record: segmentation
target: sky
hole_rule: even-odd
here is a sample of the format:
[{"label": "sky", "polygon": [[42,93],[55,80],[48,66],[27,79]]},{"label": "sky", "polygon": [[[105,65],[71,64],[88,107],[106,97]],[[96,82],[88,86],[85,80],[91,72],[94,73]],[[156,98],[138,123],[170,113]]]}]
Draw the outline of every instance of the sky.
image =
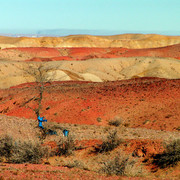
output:
[{"label": "sky", "polygon": [[26,32],[41,30],[66,29],[75,30],[101,30],[115,32],[132,32],[163,33],[180,35],[180,0],[0,0],[0,32],[12,32],[18,30]]}]

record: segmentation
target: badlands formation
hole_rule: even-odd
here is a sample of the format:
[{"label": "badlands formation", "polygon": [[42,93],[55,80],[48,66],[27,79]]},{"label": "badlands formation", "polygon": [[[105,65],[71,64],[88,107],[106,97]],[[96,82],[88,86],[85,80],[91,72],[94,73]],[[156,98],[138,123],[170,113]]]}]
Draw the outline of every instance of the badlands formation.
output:
[{"label": "badlands formation", "polygon": [[19,47],[121,47],[134,49],[149,48],[162,47],[175,44],[179,44],[180,42],[180,37],[178,36],[167,36],[152,34],[142,35],[144,34],[123,34],[125,35],[103,36],[79,35],[74,35],[63,37],[42,37],[36,38],[18,37],[20,38],[12,37],[0,37],[0,48]]},{"label": "badlands formation", "polygon": [[[37,80],[35,73],[38,73],[37,69],[40,67],[45,81],[68,81],[72,80],[77,81],[86,81],[97,82],[114,81],[128,79],[144,77],[155,77],[171,79],[180,79],[180,60],[175,59],[171,58],[149,57],[130,57],[126,58],[106,58],[90,59],[83,61],[61,61],[39,62],[27,62],[5,61],[0,61],[0,80],[0,89],[7,88],[20,84],[28,82],[36,82]],[[33,70],[36,69],[36,71]]]},{"label": "badlands formation", "polygon": [[[37,95],[38,82],[43,83],[50,95],[46,92],[44,94],[46,101],[42,102],[45,109],[41,109],[42,113],[46,115],[50,121],[79,124],[89,124],[104,125],[108,124],[108,119],[112,119],[117,115],[128,121],[132,127],[144,127],[145,120],[152,121],[145,127],[154,129],[176,131],[180,125],[178,118],[180,117],[179,86],[180,72],[180,37],[153,35],[131,34],[126,35],[106,36],[97,37],[93,36],[81,35],[55,38],[51,37],[32,38],[20,37],[22,38],[0,37],[1,44],[8,46],[0,51],[0,90],[1,100],[0,113],[8,115],[35,119],[36,115],[29,106],[21,105],[30,103],[34,108],[37,103],[33,100]],[[53,97],[57,97],[56,102],[50,112],[46,110],[53,102],[52,95],[55,91]],[[58,106],[62,106],[60,111],[57,113]],[[55,92],[64,91],[57,96]],[[101,118],[101,123],[96,122],[98,118]],[[8,93],[12,95],[8,101]],[[26,98],[33,94],[30,100]],[[74,103],[80,104],[75,107]],[[171,118],[171,125],[168,123]],[[84,101],[80,98],[84,96]],[[144,111],[141,110],[144,105]],[[158,124],[152,123],[157,121]],[[118,104],[123,108],[119,108]],[[167,107],[163,107],[166,103]],[[163,100],[160,99],[164,96]]]},{"label": "badlands formation", "polygon": [[121,80],[142,77],[155,77],[171,79],[180,79],[180,43],[180,37],[154,35],[126,34],[127,35],[105,36],[85,36],[81,35],[64,37],[51,37],[31,38],[23,37],[19,38],[7,37],[0,37],[0,44],[2,49],[0,51],[0,88],[8,88],[23,83],[37,81],[37,77],[32,72],[36,73],[39,66],[43,74],[44,81],[67,81],[71,80],[80,81],[85,81],[100,82]]},{"label": "badlands formation", "polygon": [[[68,129],[75,141],[74,153],[68,156],[55,156],[41,159],[41,165],[19,164],[6,164],[7,159],[0,160],[5,162],[0,168],[0,177],[16,179],[33,179],[35,176],[40,179],[44,178],[51,179],[57,178],[62,179],[119,179],[118,175],[109,177],[102,174],[102,167],[107,168],[108,161],[118,156],[120,159],[124,157],[128,158],[122,179],[126,179],[126,176],[136,176],[151,179],[161,178],[174,179],[179,179],[180,165],[162,170],[151,161],[154,155],[161,154],[164,150],[163,144],[179,139],[180,135],[180,42],[180,36],[172,36],[133,34],[124,34],[126,35],[104,36],[76,35],[64,37],[43,37],[35,38],[21,37],[17,38],[11,37],[0,37],[0,135],[9,135],[17,141],[40,142],[42,146],[47,146],[50,152],[57,148],[59,141],[64,138],[62,134],[62,129]],[[120,144],[107,153],[100,153],[102,145],[112,132],[116,132],[117,138],[121,140]],[[39,107],[39,114],[49,119],[44,125],[45,129],[55,130],[58,135],[43,135],[43,130],[37,127],[36,111]],[[40,87],[43,87],[43,94],[40,93]],[[134,163],[128,164],[132,158]],[[41,94],[43,98],[39,101]]]},{"label": "badlands formation", "polygon": [[[157,128],[155,124],[149,124],[150,128],[159,129],[176,130],[180,125],[178,119],[180,111],[179,95],[180,63],[180,37],[155,35],[129,34],[124,35],[104,36],[77,35],[65,37],[47,37],[33,38],[21,37],[17,38],[11,37],[0,37],[1,50],[0,51],[0,85],[1,101],[0,112],[3,114],[22,116],[28,118],[37,118],[31,108],[23,107],[15,105],[32,101],[33,96],[31,100],[25,99],[32,93],[35,98],[37,91],[38,82],[43,83],[51,92],[57,84],[57,89],[62,88],[67,85],[70,89],[64,89],[64,93],[59,96],[57,107],[53,105],[55,109],[50,112],[43,109],[41,110],[47,117],[53,121],[83,124],[97,124],[96,119],[101,115],[102,124],[107,124],[108,119],[112,118],[117,115],[130,120],[132,127],[136,127],[140,120],[145,122],[147,118],[155,120],[155,115],[151,115],[152,111],[155,114],[159,111],[159,121],[163,122]],[[159,105],[159,100],[157,99],[164,95],[167,101],[166,103],[171,102],[171,106],[169,110],[165,110],[171,114],[171,119],[174,125],[166,125],[166,127],[162,127],[168,118],[163,119],[164,108],[164,104]],[[143,105],[145,107],[149,108],[151,113],[147,113],[141,112],[142,106],[143,101],[139,104],[136,103],[136,96],[131,92],[142,94],[142,99],[148,99],[153,95],[155,104],[151,107],[149,103]],[[87,96],[86,93],[90,95],[84,99],[89,99],[90,102],[81,102],[81,99],[77,100],[85,109],[92,106],[96,109],[90,108],[89,110],[82,113],[77,105],[75,109],[71,106],[77,97],[83,96]],[[66,108],[57,116],[53,116],[61,101],[67,98],[66,93],[73,99],[67,100],[66,105],[60,109]],[[100,97],[103,100],[98,100],[98,93],[108,95],[106,97],[117,96],[116,100],[111,105],[111,109],[105,101],[106,96]],[[128,103],[132,101],[130,111],[126,108],[121,109],[117,107],[118,102],[123,107],[125,103],[121,98],[124,97]],[[4,102],[4,98],[7,96],[7,92],[17,97],[18,100],[13,99],[13,103],[9,100]],[[95,107],[103,103],[108,114],[104,114],[104,110],[98,107],[98,112]],[[29,87],[28,91],[19,96],[18,92],[20,87],[23,92],[25,87]],[[133,118],[138,120],[136,123],[131,122],[135,113],[134,109],[138,110],[140,113]],[[46,104],[51,104],[51,97],[45,93],[47,102],[42,102]],[[72,108],[69,114],[68,106]],[[95,90],[89,92],[88,88]],[[74,98],[73,92],[78,96]],[[123,93],[118,95],[119,91]],[[30,102],[35,106],[34,102]],[[96,102],[95,105],[92,101]]]}]

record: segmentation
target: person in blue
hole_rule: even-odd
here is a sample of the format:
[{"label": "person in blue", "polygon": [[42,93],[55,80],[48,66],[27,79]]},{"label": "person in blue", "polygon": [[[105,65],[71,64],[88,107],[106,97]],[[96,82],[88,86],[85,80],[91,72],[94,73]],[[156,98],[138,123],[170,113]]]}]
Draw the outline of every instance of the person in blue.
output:
[{"label": "person in blue", "polygon": [[63,136],[68,137],[68,135],[69,131],[65,129],[63,131]]},{"label": "person in blue", "polygon": [[42,117],[38,116],[39,127],[43,129],[45,128],[42,126],[42,122],[47,122],[46,118],[45,120],[44,117]]}]

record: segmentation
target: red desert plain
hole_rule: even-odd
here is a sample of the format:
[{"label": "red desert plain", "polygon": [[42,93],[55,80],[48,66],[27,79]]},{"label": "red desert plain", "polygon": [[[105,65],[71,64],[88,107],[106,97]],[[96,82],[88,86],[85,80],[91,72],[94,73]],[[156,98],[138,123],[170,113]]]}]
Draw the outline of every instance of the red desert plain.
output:
[{"label": "red desert plain", "polygon": [[[0,179],[111,179],[180,179],[180,36],[166,36],[151,34],[122,34],[124,35],[106,36],[74,35],[63,37],[43,37],[37,38],[0,36]],[[43,117],[48,121],[42,123],[42,127],[38,121],[38,116]]]}]

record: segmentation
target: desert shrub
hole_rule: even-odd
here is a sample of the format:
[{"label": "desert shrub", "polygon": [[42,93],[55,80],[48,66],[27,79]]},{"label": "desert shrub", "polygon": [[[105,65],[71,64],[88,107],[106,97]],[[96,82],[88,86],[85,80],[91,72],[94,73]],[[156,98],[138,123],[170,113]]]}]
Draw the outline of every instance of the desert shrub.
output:
[{"label": "desert shrub", "polygon": [[60,140],[57,144],[57,148],[56,155],[60,156],[63,155],[67,156],[72,154],[72,153],[75,149],[75,145],[74,140],[72,136],[67,136],[69,137],[65,137],[61,139]]},{"label": "desert shrub", "polygon": [[117,120],[112,120],[107,123],[111,126],[113,126],[117,127],[121,125],[121,121]]},{"label": "desert shrub", "polygon": [[41,158],[45,155],[45,148],[42,148],[42,146],[40,144],[36,143],[35,144],[31,142],[24,142],[22,143],[20,142],[15,145],[12,155],[9,159],[10,162],[15,163],[23,163],[27,162],[36,164],[40,163]]},{"label": "desert shrub", "polygon": [[159,154],[157,154],[154,156],[153,157],[153,164],[157,165],[158,167],[163,168],[169,167],[177,165],[177,164],[180,160],[180,139],[178,139],[167,145],[166,144],[166,148],[163,153]]},{"label": "desert shrub", "polygon": [[108,175],[128,176],[132,176],[133,177],[138,176],[142,176],[146,174],[145,169],[143,172],[143,168],[137,164],[135,160],[130,160],[129,157],[126,156],[122,157],[118,155],[113,159],[109,161],[105,162],[103,162],[103,165],[101,169],[100,168],[100,172],[104,173]]},{"label": "desert shrub", "polygon": [[0,139],[0,159],[3,157],[5,157],[6,161],[10,163],[23,163],[27,162],[32,163],[39,163],[41,158],[44,156],[45,152],[44,148],[42,148],[40,144],[36,143],[34,144],[31,142],[15,142],[11,137],[7,136],[3,137],[5,138]]},{"label": "desert shrub", "polygon": [[103,162],[104,166],[101,168],[101,172],[102,172],[108,175],[114,175],[112,174],[119,175],[124,175],[125,171],[125,167],[128,161],[128,158],[125,158],[120,161],[119,157],[116,156],[113,160],[105,162]]},{"label": "desert shrub", "polygon": [[117,127],[121,125],[122,123],[122,119],[118,117],[113,118],[115,119],[109,121],[108,123],[110,126],[114,126]]},{"label": "desert shrub", "polygon": [[65,163],[63,166],[65,167],[72,168],[77,168],[85,170],[88,170],[87,166],[82,162],[78,160],[73,160],[75,161]]},{"label": "desert shrub", "polygon": [[104,140],[102,144],[98,147],[97,146],[96,151],[101,153],[106,152],[112,151],[114,149],[119,146],[119,145],[122,141],[119,139],[118,139],[117,135],[117,131],[112,131],[114,132],[109,132],[108,136],[107,136],[106,140]]},{"label": "desert shrub", "polygon": [[6,159],[10,157],[12,155],[12,151],[14,147],[12,138],[8,136],[6,136],[0,139],[0,157],[5,157]]},{"label": "desert shrub", "polygon": [[178,131],[180,131],[180,126],[175,129]]}]

